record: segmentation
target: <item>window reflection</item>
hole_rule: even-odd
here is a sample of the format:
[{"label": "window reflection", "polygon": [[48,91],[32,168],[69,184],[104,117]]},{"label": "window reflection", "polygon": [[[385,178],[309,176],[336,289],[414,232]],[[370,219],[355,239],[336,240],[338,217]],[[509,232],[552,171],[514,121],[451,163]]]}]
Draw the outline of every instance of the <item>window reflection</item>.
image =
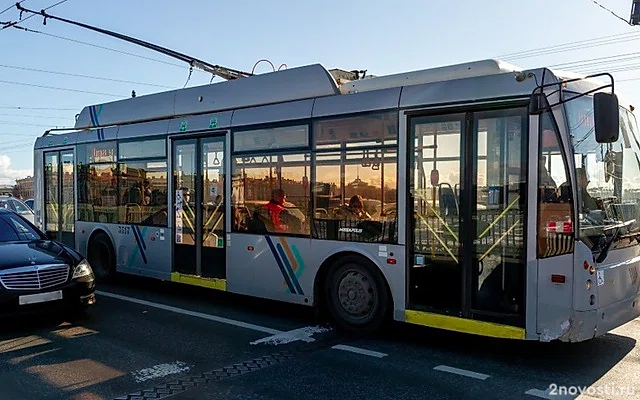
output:
[{"label": "window reflection", "polygon": [[328,149],[346,147],[355,147],[389,145],[397,145],[398,127],[398,114],[394,112],[379,114],[368,114],[363,116],[333,119],[319,122],[314,125],[314,144],[316,149]]},{"label": "window reflection", "polygon": [[283,233],[308,235],[310,230],[309,221],[309,188],[310,156],[307,152],[303,154],[285,154],[235,157],[233,161],[232,182],[232,201],[234,230],[256,233]]},{"label": "window reflection", "polygon": [[[142,162],[128,162],[120,165],[119,184],[119,191],[121,198],[121,205],[124,216],[124,222],[138,224],[142,223],[155,214],[166,208],[167,204],[167,165],[166,161],[146,161]],[[148,220],[146,224],[150,224]]]},{"label": "window reflection", "polygon": [[[105,142],[78,146],[78,217],[81,221],[111,223],[126,223],[146,225],[167,225],[167,164],[165,156],[164,140],[147,140],[143,141],[120,143],[118,149],[128,160],[120,163],[115,142]],[[150,155],[163,158],[139,159]]]}]

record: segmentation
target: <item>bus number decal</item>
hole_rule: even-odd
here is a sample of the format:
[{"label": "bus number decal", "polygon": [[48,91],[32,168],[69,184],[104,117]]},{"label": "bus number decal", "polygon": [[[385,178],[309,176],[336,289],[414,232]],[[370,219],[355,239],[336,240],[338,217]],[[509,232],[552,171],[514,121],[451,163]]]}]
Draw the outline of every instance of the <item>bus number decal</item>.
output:
[{"label": "bus number decal", "polygon": [[118,226],[118,233],[124,235],[130,235],[131,231],[131,228],[128,226]]}]

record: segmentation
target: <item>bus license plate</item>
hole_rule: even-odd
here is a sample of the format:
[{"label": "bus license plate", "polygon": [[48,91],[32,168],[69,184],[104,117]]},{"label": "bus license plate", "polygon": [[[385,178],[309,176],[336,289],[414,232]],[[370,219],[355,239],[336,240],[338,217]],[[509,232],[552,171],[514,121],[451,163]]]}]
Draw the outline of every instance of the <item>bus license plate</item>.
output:
[{"label": "bus license plate", "polygon": [[19,304],[23,305],[46,302],[50,301],[59,300],[63,298],[62,291],[58,290],[59,291],[27,295],[19,296]]}]

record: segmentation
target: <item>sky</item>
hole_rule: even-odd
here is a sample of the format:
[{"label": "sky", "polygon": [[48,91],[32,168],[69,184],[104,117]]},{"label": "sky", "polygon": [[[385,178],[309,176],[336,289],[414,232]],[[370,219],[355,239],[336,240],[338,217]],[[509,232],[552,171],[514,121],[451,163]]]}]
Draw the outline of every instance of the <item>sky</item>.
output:
[{"label": "sky", "polygon": [[[267,59],[277,68],[284,63],[289,68],[317,63],[327,68],[366,69],[369,74],[382,75],[492,58],[497,58],[524,68],[555,66],[577,72],[615,71],[616,91],[637,106],[640,101],[640,26],[632,27],[590,0],[536,0],[529,2],[506,0],[427,1],[423,0],[369,1],[365,3],[347,3],[335,0],[310,1],[286,0],[234,2],[146,0],[68,0],[50,9],[48,13],[149,41],[215,64],[256,73],[272,72],[272,65],[257,60]],[[210,83],[211,75],[195,70],[188,81],[189,69],[185,63],[123,41],[53,20],[44,25],[38,15],[18,25],[41,33],[27,32],[13,28],[0,31],[0,184],[13,183],[14,179],[33,174],[33,143],[48,128],[74,126],[74,116],[86,106],[130,97],[132,89],[139,95]],[[609,9],[625,20],[629,19],[632,0],[598,0],[599,4]],[[24,0],[22,6],[35,10],[51,6],[60,0]],[[0,22],[18,20],[19,14],[15,7],[0,15]],[[16,0],[0,0],[0,11],[15,4]],[[102,79],[46,73],[42,71],[98,77]],[[580,41],[588,41],[562,48],[551,47]],[[523,53],[541,47],[550,51]]]}]

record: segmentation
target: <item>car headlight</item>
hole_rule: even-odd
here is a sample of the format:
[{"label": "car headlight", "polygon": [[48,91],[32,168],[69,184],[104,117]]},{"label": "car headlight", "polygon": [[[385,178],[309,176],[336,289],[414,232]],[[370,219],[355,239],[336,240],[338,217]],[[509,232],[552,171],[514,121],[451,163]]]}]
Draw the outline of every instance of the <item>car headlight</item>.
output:
[{"label": "car headlight", "polygon": [[83,260],[75,267],[72,279],[80,278],[82,277],[91,275],[93,272],[87,260]]}]

